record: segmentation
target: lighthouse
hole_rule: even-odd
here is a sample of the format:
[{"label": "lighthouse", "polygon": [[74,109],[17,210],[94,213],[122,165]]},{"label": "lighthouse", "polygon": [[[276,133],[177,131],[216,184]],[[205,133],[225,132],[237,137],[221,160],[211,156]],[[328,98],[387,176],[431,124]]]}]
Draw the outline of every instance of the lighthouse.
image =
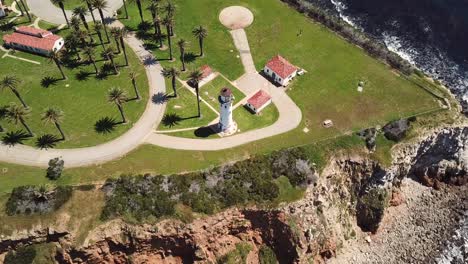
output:
[{"label": "lighthouse", "polygon": [[237,124],[233,121],[232,114],[232,108],[234,99],[235,99],[230,89],[226,87],[221,89],[220,94],[218,98],[220,105],[220,120],[218,124],[218,128],[223,135],[231,135],[237,131]]}]

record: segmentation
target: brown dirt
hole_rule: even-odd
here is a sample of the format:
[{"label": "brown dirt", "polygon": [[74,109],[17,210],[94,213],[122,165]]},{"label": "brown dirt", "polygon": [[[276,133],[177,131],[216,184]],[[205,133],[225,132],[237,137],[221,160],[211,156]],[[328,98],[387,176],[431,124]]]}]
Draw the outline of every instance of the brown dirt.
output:
[{"label": "brown dirt", "polygon": [[252,12],[248,9],[244,7],[240,6],[232,6],[226,8],[222,10],[219,16],[219,19],[222,24],[228,28],[233,30],[245,28],[249,26],[253,23],[254,19]]}]

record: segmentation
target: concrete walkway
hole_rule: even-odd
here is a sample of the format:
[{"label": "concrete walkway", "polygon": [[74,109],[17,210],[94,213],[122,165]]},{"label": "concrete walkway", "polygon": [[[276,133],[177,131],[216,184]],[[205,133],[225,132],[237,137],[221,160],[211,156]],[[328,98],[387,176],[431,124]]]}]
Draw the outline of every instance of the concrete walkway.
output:
[{"label": "concrete walkway", "polygon": [[[63,14],[62,10],[58,7],[52,4],[51,0],[26,0],[28,6],[32,13],[43,20],[59,25],[62,24],[67,24]],[[122,0],[107,0],[108,4],[107,9],[103,11],[105,18],[113,17],[114,12],[124,5],[123,4]],[[96,20],[100,20],[99,12],[94,9],[93,13],[96,19]],[[72,10],[65,10],[69,21],[72,16]],[[86,17],[86,21],[92,21],[91,14]],[[85,0],[83,0],[83,5],[86,6]]]},{"label": "concrete walkway", "polygon": [[[139,120],[135,123],[131,129],[121,136],[107,143],[91,147],[74,149],[60,149],[40,150],[32,147],[21,145],[10,147],[0,144],[0,161],[24,165],[37,166],[46,166],[51,158],[60,157],[65,161],[66,168],[74,167],[87,166],[107,162],[119,158],[139,146],[145,139],[150,132],[154,130],[154,126],[160,123],[165,111],[165,104],[156,104],[150,99],[153,95],[166,92],[165,82],[161,72],[162,68],[151,54],[142,47],[143,43],[133,35],[128,35],[125,41],[134,51],[145,65],[146,72],[149,84],[149,98],[145,111]],[[111,25],[114,26],[124,27],[121,23],[117,21]]]}]

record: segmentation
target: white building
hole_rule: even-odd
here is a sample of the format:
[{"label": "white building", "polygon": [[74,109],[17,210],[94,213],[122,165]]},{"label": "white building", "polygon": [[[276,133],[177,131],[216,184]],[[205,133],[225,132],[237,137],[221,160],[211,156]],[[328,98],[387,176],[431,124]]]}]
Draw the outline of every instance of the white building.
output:
[{"label": "white building", "polygon": [[228,88],[223,88],[220,93],[219,97],[218,98],[220,105],[220,120],[218,124],[218,127],[222,134],[232,134],[236,132],[237,130],[237,124],[233,121],[232,114],[233,109],[232,109],[234,98],[232,91]]},{"label": "white building", "polygon": [[267,106],[272,103],[272,99],[270,95],[264,91],[260,90],[247,100],[246,107],[256,114],[260,113]]},{"label": "white building", "polygon": [[289,83],[297,74],[298,68],[293,65],[281,56],[277,55],[270,60],[266,65],[263,70],[265,74],[271,78],[274,82],[282,86],[287,86]]},{"label": "white building", "polygon": [[64,45],[64,39],[58,35],[54,35],[52,32],[44,30],[26,26],[21,26],[17,28],[12,34],[4,35],[3,38],[5,45],[11,48],[18,49],[26,51],[33,53],[44,55],[49,55],[53,52],[58,52]]}]

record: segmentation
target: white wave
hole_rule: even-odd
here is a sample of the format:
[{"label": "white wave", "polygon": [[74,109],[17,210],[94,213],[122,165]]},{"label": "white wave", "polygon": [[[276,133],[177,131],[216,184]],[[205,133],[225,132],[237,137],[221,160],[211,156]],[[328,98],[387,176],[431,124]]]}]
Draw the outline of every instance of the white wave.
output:
[{"label": "white wave", "polygon": [[403,47],[402,43],[399,37],[390,35],[389,33],[385,32],[382,35],[384,43],[390,51],[394,52],[404,59],[406,60],[413,65],[416,65],[415,60],[414,58],[418,56],[418,52],[414,49],[406,47]]},{"label": "white wave", "polygon": [[465,258],[466,254],[468,254],[468,213],[465,213],[465,216],[461,223],[461,226],[456,230],[454,235],[449,243],[447,247],[436,260],[437,264],[465,263],[467,263],[468,259]]},{"label": "white wave", "polygon": [[341,19],[343,20],[352,26],[356,28],[360,28],[359,25],[352,20],[351,17],[344,15],[344,12],[347,8],[347,6],[343,3],[336,0],[330,0],[331,2],[335,7]]}]

